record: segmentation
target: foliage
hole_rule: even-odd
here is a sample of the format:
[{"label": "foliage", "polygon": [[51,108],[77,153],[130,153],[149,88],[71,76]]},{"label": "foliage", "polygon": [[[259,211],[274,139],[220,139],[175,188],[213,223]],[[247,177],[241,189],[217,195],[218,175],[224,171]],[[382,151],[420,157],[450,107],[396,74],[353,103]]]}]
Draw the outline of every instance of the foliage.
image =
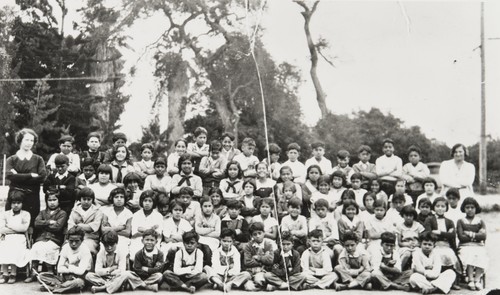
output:
[{"label": "foliage", "polygon": [[[487,141],[487,184],[488,186],[497,188],[500,187],[500,139],[495,139]],[[475,145],[468,147],[469,153],[469,157],[468,161],[474,164],[476,168],[476,182],[479,178],[479,143],[475,144]]]}]

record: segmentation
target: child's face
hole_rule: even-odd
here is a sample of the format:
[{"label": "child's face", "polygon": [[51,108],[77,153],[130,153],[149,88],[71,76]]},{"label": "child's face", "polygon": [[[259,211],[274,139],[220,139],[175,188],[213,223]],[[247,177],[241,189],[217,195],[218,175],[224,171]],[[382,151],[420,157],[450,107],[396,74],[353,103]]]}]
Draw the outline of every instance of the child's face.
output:
[{"label": "child's face", "polygon": [[172,210],[172,215],[173,219],[178,220],[182,217],[183,212],[183,208],[179,206],[175,206]]},{"label": "child's face", "polygon": [[98,180],[100,182],[98,183],[105,184],[109,183],[110,179],[110,175],[107,173],[99,172],[98,176]]},{"label": "child's face", "polygon": [[252,195],[254,192],[254,186],[249,183],[247,183],[243,188],[245,195]]},{"label": "child's face", "polygon": [[100,146],[100,142],[98,138],[96,137],[90,137],[87,142],[87,147],[88,145],[89,149],[94,151],[98,149]]},{"label": "child's face", "polygon": [[103,244],[104,246],[104,250],[105,248],[106,253],[111,254],[115,252],[117,247],[117,243],[113,243],[115,244]]},{"label": "child's face", "polygon": [[70,235],[68,238],[68,242],[72,250],[76,250],[79,248],[83,241],[81,236],[77,235]]},{"label": "child's face", "polygon": [[357,244],[357,242],[353,240],[348,240],[344,242],[343,245],[346,250],[348,254],[354,254],[356,250]]},{"label": "child's face", "polygon": [[394,251],[395,245],[394,243],[387,243],[385,242],[381,244],[382,246],[383,251],[387,254],[392,253]]},{"label": "child's face", "polygon": [[180,141],[176,144],[175,149],[175,151],[179,154],[184,154],[186,151],[186,146],[185,142],[181,141]]},{"label": "child's face", "polygon": [[211,152],[211,155],[212,159],[216,160],[219,159],[220,155],[220,151],[217,150],[216,152],[215,150]]},{"label": "child's face", "polygon": [[371,197],[366,197],[365,200],[364,204],[365,208],[370,210],[374,208],[373,207],[375,200]]},{"label": "child's face", "polygon": [[152,199],[150,198],[145,198],[143,201],[143,205],[142,203],[143,208],[145,211],[149,211],[153,209],[153,204],[154,204]]},{"label": "child's face", "polygon": [[149,149],[144,149],[141,154],[141,156],[143,160],[147,161],[151,160],[151,159],[153,155],[152,151]]},{"label": "child's face", "polygon": [[475,216],[476,212],[476,208],[475,205],[471,204],[468,204],[464,206],[464,210],[467,217],[471,218]]},{"label": "child's face", "polygon": [[359,179],[353,179],[355,180],[351,180],[351,185],[352,189],[356,190],[360,189],[361,185],[361,180]]},{"label": "child's face", "polygon": [[260,178],[267,178],[268,176],[268,171],[266,165],[262,164],[258,164],[256,169],[257,171],[257,176]]},{"label": "child's face", "polygon": [[280,155],[279,153],[271,153],[270,155],[271,163],[275,163],[279,161]]},{"label": "child's face", "polygon": [[125,196],[123,194],[119,193],[113,197],[113,205],[116,207],[123,207],[125,204]]},{"label": "child's face", "polygon": [[117,147],[121,146],[125,146],[126,142],[124,139],[120,139],[116,140],[113,144],[113,146]]},{"label": "child's face", "polygon": [[313,148],[312,154],[313,152],[313,156],[318,160],[321,160],[325,153],[325,151],[323,147],[318,147],[314,149]]},{"label": "child's face", "polygon": [[153,251],[156,244],[157,240],[154,236],[150,235],[145,235],[147,236],[143,236],[142,241],[143,244],[146,251],[151,252],[149,251]]},{"label": "child's face", "polygon": [[215,193],[210,196],[212,201],[212,204],[215,206],[217,206],[221,204],[222,198],[219,194]]},{"label": "child's face", "polygon": [[332,180],[332,185],[333,187],[339,189],[337,188],[341,188],[343,183],[343,179],[340,177],[334,176]]},{"label": "child's face", "polygon": [[429,205],[425,204],[419,207],[420,211],[421,214],[425,216],[430,214],[431,212],[431,207]]},{"label": "child's face", "polygon": [[328,194],[329,190],[330,190],[330,186],[329,184],[325,182],[322,182],[318,185],[318,189],[320,193],[324,194]]},{"label": "child's face", "polygon": [[228,167],[228,174],[229,178],[233,179],[237,178],[239,171],[238,167],[236,166],[238,165],[233,164]]},{"label": "child's face", "polygon": [[293,181],[293,175],[291,170],[289,169],[283,169],[281,172],[280,177],[284,183],[284,181]]},{"label": "child's face", "polygon": [[261,215],[265,216],[269,216],[269,215],[271,211],[271,207],[267,204],[263,203],[260,207],[260,211]]},{"label": "child's face", "polygon": [[60,164],[56,165],[57,173],[61,175],[62,175],[66,172],[68,168],[68,164],[64,163],[65,164]]},{"label": "child's face", "polygon": [[297,160],[299,156],[299,152],[297,150],[293,149],[287,152],[287,156],[289,160],[293,162]]},{"label": "child's face", "polygon": [[264,231],[257,230],[253,232],[252,231],[252,235],[251,233],[253,240],[257,243],[261,243],[264,239],[264,235],[265,235]]},{"label": "child's face", "polygon": [[127,153],[126,148],[123,146],[121,146],[117,148],[117,151],[115,156],[115,160],[122,162],[123,161],[126,159]]},{"label": "child's face", "polygon": [[425,241],[422,241],[420,246],[421,246],[422,251],[425,255],[429,255],[435,246],[433,241],[429,241],[423,240]]},{"label": "child's face", "polygon": [[315,210],[317,215],[321,218],[325,218],[327,214],[328,210],[328,209],[329,208],[321,206],[323,207],[316,207]]},{"label": "child's face", "polygon": [[157,176],[163,176],[166,170],[166,166],[163,164],[158,164],[154,166],[155,171]]},{"label": "child's face", "polygon": [[240,210],[235,208],[228,208],[228,213],[230,217],[230,218],[234,219],[238,217],[240,213]]},{"label": "child's face", "polygon": [[361,162],[365,163],[369,161],[371,156],[371,154],[366,151],[362,151],[362,152],[358,154],[358,158],[359,158]]},{"label": "child's face", "polygon": [[379,185],[378,181],[374,181],[372,182],[370,187],[372,192],[378,193],[380,190],[380,183]]},{"label": "child's face", "polygon": [[65,141],[67,142],[62,143],[59,145],[60,149],[63,154],[69,154],[72,150],[73,146],[71,142],[69,141]]},{"label": "child's face", "polygon": [[198,135],[195,140],[197,145],[201,147],[202,146],[206,143],[207,139],[207,135],[203,133],[202,133]]},{"label": "child's face", "polygon": [[94,175],[95,171],[94,167],[92,165],[88,165],[88,166],[83,167],[83,170],[84,176],[87,180],[88,179]]},{"label": "child's face", "polygon": [[292,198],[294,194],[293,190],[289,188],[285,188],[283,192],[284,195],[287,199],[291,199]]},{"label": "child's face", "polygon": [[204,202],[201,209],[202,209],[203,214],[207,215],[211,215],[213,212],[213,204],[210,202]]},{"label": "child's face", "polygon": [[408,225],[412,225],[414,220],[414,216],[410,214],[408,215],[405,214],[404,216],[403,214],[404,224],[408,226]]},{"label": "child's face", "polygon": [[382,220],[384,218],[386,211],[386,209],[382,207],[375,207],[374,210],[374,214],[377,219]]},{"label": "child's face", "polygon": [[19,212],[22,208],[22,202],[18,201],[17,201],[11,203],[11,207],[14,212]]},{"label": "child's face", "polygon": [[188,160],[181,162],[181,169],[184,174],[190,174],[192,171],[192,162]]},{"label": "child's face", "polygon": [[282,242],[282,246],[283,252],[287,253],[288,252],[292,251],[293,247],[293,242],[288,240],[283,240]]},{"label": "child's face", "polygon": [[227,151],[231,150],[233,148],[234,144],[235,143],[231,140],[232,139],[231,138],[227,137],[227,136],[223,138],[222,143],[223,148]]},{"label": "child's face", "polygon": [[395,200],[391,203],[393,203],[393,207],[399,212],[404,207],[405,203],[404,201],[400,200]]},{"label": "child's face", "polygon": [[289,213],[291,217],[296,218],[300,215],[300,211],[301,209],[297,207],[289,206],[288,207],[288,213]]},{"label": "child's face", "polygon": [[47,199],[47,207],[52,210],[53,210],[59,207],[59,201],[57,197],[53,195],[49,195]]},{"label": "child's face", "polygon": [[434,205],[434,210],[437,215],[440,216],[444,215],[447,210],[447,208],[445,202],[437,202],[435,206]]},{"label": "child's face", "polygon": [[343,159],[337,157],[337,162],[340,167],[343,168],[347,167],[349,162],[349,157],[346,157]]},{"label": "child's face", "polygon": [[309,240],[310,245],[313,251],[319,251],[322,247],[323,240],[322,238],[310,237]]},{"label": "child's face", "polygon": [[393,155],[394,151],[394,147],[392,143],[390,143],[386,142],[383,146],[383,153],[387,156],[389,157]]},{"label": "child's face", "polygon": [[167,205],[161,205],[158,207],[158,211],[162,216],[166,216],[167,215],[169,210],[169,206]]},{"label": "child's face", "polygon": [[315,182],[318,181],[319,177],[320,177],[320,173],[318,169],[314,168],[313,168],[309,170],[308,177],[309,178],[311,182]]},{"label": "child's face", "polygon": [[225,251],[229,251],[234,242],[232,237],[228,236],[226,236],[221,239],[221,245],[223,250]]},{"label": "child's face", "polygon": [[183,204],[187,206],[190,205],[192,197],[190,194],[182,194],[178,196],[178,200]]},{"label": "child's face", "polygon": [[87,210],[92,206],[93,198],[89,197],[82,197],[80,200],[82,209]]},{"label": "child's face", "polygon": [[410,163],[414,165],[418,164],[420,160],[420,154],[415,151],[413,151],[409,153],[408,158]]},{"label": "child's face", "polygon": [[243,144],[241,150],[242,148],[242,153],[247,157],[251,156],[251,154],[252,156],[255,150],[255,147],[247,144]]},{"label": "child's face", "polygon": [[405,182],[401,181],[398,181],[395,186],[395,192],[401,193],[405,193]]},{"label": "child's face", "polygon": [[456,197],[451,195],[447,197],[448,203],[449,201],[449,206],[453,208],[456,208],[458,205],[458,201],[460,200]]},{"label": "child's face", "polygon": [[357,211],[355,207],[354,206],[350,206],[345,209],[346,216],[351,220],[356,216],[356,211]]},{"label": "child's face", "polygon": [[131,191],[132,192],[134,192],[138,191],[139,187],[139,185],[137,181],[132,181],[127,185],[127,189]]},{"label": "child's face", "polygon": [[424,190],[426,194],[430,195],[434,194],[435,190],[435,187],[433,183],[432,182],[428,182],[424,184]]},{"label": "child's face", "polygon": [[184,241],[184,246],[187,253],[192,253],[196,250],[198,243],[196,240],[192,239],[192,240],[185,242]]}]

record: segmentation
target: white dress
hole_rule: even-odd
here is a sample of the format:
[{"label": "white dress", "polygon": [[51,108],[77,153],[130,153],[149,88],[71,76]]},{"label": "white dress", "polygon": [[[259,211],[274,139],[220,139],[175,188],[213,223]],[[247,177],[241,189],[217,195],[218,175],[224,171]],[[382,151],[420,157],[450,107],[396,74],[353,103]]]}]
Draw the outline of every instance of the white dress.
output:
[{"label": "white dress", "polygon": [[[102,210],[103,214],[108,217],[108,222],[111,227],[114,227],[122,225],[126,225],[127,221],[133,217],[133,213],[129,209],[125,208],[117,215],[113,207],[103,207]],[[118,235],[119,238],[117,246],[117,250],[126,255],[129,251],[130,238],[124,237],[125,236]]]},{"label": "white dress", "polygon": [[28,229],[30,222],[30,215],[27,211],[21,210],[19,214],[14,215],[13,211],[10,210],[3,213],[0,217],[0,229],[10,229],[18,233],[6,234],[2,240],[0,240],[0,264],[13,264],[19,267],[23,267],[27,264],[29,257],[29,251],[27,247],[27,243],[25,233]]},{"label": "white dress", "polygon": [[[154,210],[146,217],[143,209],[142,209],[133,214],[131,228],[131,235],[133,236],[138,233],[138,227],[144,227],[151,228],[156,225],[157,227],[155,231],[158,233],[158,242],[157,246],[159,247],[159,244],[162,231],[163,217],[160,213]],[[129,250],[130,258],[133,259],[138,251],[140,251],[144,246],[142,242],[142,236],[138,236],[130,239],[130,243]]]}]

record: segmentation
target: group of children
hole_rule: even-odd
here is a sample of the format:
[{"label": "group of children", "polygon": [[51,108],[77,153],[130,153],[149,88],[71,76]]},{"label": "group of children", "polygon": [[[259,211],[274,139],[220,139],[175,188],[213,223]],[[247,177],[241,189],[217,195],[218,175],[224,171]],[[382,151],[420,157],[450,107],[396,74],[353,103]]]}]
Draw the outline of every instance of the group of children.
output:
[{"label": "group of children", "polygon": [[[261,161],[254,155],[255,141],[249,137],[242,140],[241,151],[234,147],[234,136],[228,133],[207,145],[207,130],[198,126],[194,133],[196,142],[188,143],[182,139],[175,142],[175,151],[165,159],[163,155],[154,159],[154,148],[149,144],[142,145],[141,160],[131,164],[125,134],[116,134],[113,148],[105,152],[100,151],[100,135],[93,133],[88,136],[88,150],[79,157],[71,152],[73,141],[69,136],[61,139],[61,153],[51,157],[47,165],[52,172],[43,183],[47,207],[34,217],[23,209],[23,191],[13,190],[9,195],[11,206],[0,218],[0,245],[1,283],[15,283],[18,268],[30,261],[34,272],[25,281],[30,282],[37,276],[43,288],[58,293],[80,290],[90,285],[92,292],[118,292],[125,287],[156,291],[160,288],[193,292],[208,284],[224,292],[238,287],[249,291],[282,289],[301,290],[312,288],[343,290],[352,288],[418,290],[423,293],[444,292],[460,288],[457,283],[464,276],[470,290],[482,289],[481,279],[487,264],[485,223],[476,215],[482,211],[477,201],[470,197],[461,200],[458,189],[451,189],[439,195],[436,180],[429,177],[429,169],[420,160],[420,151],[416,146],[409,149],[409,163],[402,165],[402,160],[394,154],[394,141],[384,139],[383,155],[370,164],[371,147],[361,146],[358,151],[360,162],[349,167],[350,155],[346,150],[339,151],[335,168],[324,156],[326,146],[320,142],[312,144],[313,156],[303,164],[298,160],[301,149],[295,142],[287,146],[288,162],[278,163],[281,149],[274,143],[269,146],[270,160]],[[26,238],[31,225],[35,244],[28,246]]]}]

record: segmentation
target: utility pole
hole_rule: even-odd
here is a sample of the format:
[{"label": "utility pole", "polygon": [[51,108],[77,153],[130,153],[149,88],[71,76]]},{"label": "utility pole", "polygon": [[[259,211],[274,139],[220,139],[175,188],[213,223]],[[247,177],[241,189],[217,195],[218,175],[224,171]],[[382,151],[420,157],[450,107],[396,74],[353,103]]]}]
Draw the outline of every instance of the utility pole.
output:
[{"label": "utility pole", "polygon": [[481,43],[480,47],[481,67],[481,127],[480,131],[479,154],[479,174],[480,194],[485,196],[487,189],[487,153],[486,130],[486,105],[485,84],[486,80],[485,75],[485,52],[484,29],[484,2],[481,2],[481,14],[480,35]]}]

